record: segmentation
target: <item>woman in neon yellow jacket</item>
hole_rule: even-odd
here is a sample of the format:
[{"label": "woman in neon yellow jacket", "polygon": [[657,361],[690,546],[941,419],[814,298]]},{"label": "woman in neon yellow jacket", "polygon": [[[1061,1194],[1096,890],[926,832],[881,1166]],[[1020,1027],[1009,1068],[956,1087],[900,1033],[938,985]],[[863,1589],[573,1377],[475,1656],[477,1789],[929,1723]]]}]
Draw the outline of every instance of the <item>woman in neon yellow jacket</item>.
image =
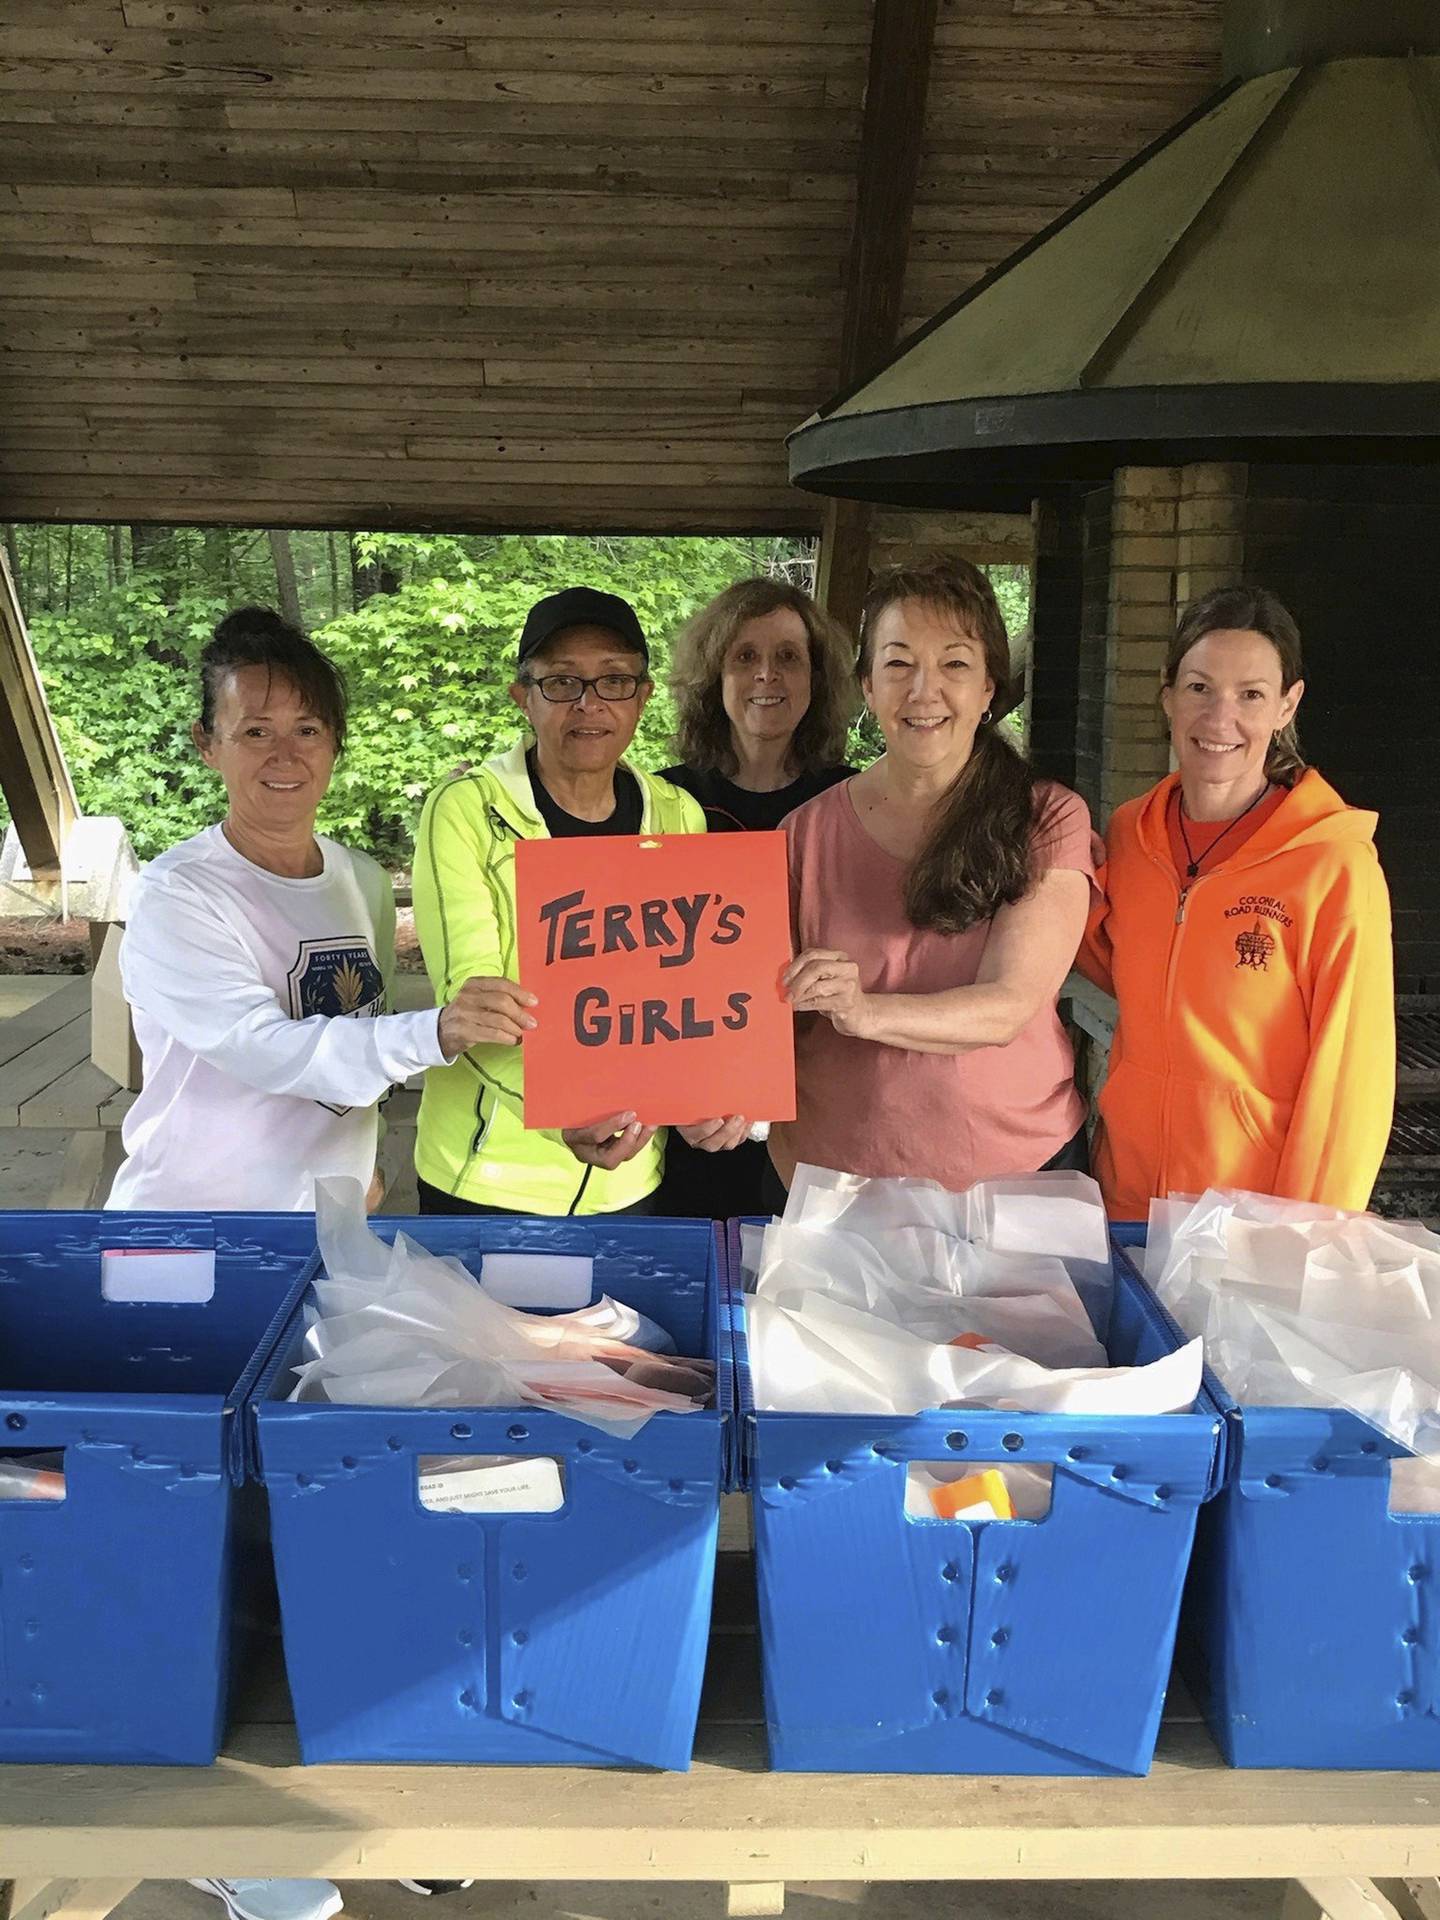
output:
[{"label": "woman in neon yellow jacket", "polygon": [[[525,1129],[523,1117],[523,1036],[535,1023],[531,998],[516,985],[515,846],[518,840],[545,837],[705,831],[700,804],[665,781],[625,764],[623,757],[651,689],[646,642],[633,609],[616,595],[572,587],[539,601],[526,619],[512,693],[534,737],[447,781],[429,797],[419,826],[414,871],[415,918],[430,978],[445,1002],[466,979],[483,979],[492,999],[494,1038],[426,1076],[415,1149],[422,1211],[587,1214],[646,1209],[662,1175],[664,1136],[616,1115],[615,1123],[566,1133]],[[736,1116],[683,1129],[686,1139],[715,1151],[744,1138],[748,1123]]]}]

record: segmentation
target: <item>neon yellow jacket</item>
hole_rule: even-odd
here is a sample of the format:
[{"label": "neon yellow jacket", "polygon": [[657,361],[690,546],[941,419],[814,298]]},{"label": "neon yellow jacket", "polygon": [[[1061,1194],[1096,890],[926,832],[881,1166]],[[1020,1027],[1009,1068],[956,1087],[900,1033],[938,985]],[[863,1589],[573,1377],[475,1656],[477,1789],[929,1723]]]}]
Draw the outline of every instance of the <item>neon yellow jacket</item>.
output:
[{"label": "neon yellow jacket", "polygon": [[[610,1213],[636,1203],[659,1186],[663,1164],[663,1131],[634,1159],[611,1172],[581,1165],[556,1131],[526,1131],[523,1122],[523,1043],[519,1047],[478,1046],[452,1065],[428,1070],[418,1123],[416,1166],[420,1177],[434,1187],[473,1202],[550,1215]],[[472,771],[453,777],[430,795],[419,824],[414,869],[414,918],[437,1002],[446,1005],[470,976],[518,977],[515,919],[514,848],[517,840],[550,837],[535,805],[521,742]],[[643,794],[642,833],[704,832],[705,816],[697,801],[663,780],[631,766]]]}]

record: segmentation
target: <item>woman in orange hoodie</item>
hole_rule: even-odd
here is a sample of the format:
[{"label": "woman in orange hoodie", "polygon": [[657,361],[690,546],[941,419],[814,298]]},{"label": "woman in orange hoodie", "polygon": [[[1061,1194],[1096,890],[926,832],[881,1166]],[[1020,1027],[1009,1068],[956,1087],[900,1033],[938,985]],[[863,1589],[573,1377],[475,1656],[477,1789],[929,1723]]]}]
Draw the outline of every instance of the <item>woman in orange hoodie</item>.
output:
[{"label": "woman in orange hoodie", "polygon": [[1096,1168],[1112,1218],[1145,1219],[1151,1197],[1233,1187],[1355,1210],[1366,1207],[1389,1135],[1396,1082],[1390,901],[1373,843],[1376,815],[1352,809],[1300,757],[1293,722],[1304,688],[1299,633],[1285,607],[1269,592],[1234,587],[1209,594],[1186,609],[1168,655],[1162,697],[1178,771],[1115,813],[1108,828],[1104,904],[1095,913],[1077,965],[1119,1000],[1119,1019],[1100,1107]]}]

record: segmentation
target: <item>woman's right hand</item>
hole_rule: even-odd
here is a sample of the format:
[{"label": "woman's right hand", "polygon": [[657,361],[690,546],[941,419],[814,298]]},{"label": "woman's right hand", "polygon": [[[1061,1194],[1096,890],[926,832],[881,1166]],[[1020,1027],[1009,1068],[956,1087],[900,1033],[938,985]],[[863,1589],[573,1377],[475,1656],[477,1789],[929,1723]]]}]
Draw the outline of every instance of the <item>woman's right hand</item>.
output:
[{"label": "woman's right hand", "polygon": [[538,1023],[528,1010],[538,1004],[537,997],[507,978],[470,977],[439,1015],[439,1040],[447,1059],[452,1062],[476,1045],[517,1045]]}]

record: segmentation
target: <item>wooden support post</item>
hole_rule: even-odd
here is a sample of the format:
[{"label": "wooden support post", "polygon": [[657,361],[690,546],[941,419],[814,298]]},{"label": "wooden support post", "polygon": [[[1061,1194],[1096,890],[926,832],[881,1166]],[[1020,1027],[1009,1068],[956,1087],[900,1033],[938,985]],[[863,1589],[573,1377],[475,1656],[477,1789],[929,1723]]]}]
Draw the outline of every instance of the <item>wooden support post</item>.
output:
[{"label": "wooden support post", "polygon": [[78,817],[78,807],[66,763],[53,725],[18,598],[5,561],[0,554],[0,784],[31,871],[38,878],[59,880],[64,838]]},{"label": "wooden support post", "polygon": [[1283,1901],[1281,1920],[1400,1920],[1396,1909],[1370,1880],[1336,1878],[1299,1880],[1288,1883]]},{"label": "wooden support post", "polygon": [[786,1891],[784,1882],[737,1882],[728,1884],[726,1911],[728,1920],[762,1920],[766,1917],[783,1915]]},{"label": "wooden support post", "polygon": [[104,1920],[141,1883],[135,1880],[113,1879],[89,1880],[61,1879],[31,1879],[9,1883],[8,1902],[4,1896],[5,1883],[0,1883],[0,1914],[7,1920]]},{"label": "wooden support post", "polygon": [[[901,317],[914,197],[919,166],[938,0],[876,0],[871,36],[869,66],[843,320],[838,385],[848,389],[869,376],[894,343]],[[836,500],[826,508],[817,573],[817,599],[845,626],[855,632],[869,579],[869,512],[863,504]]]}]

